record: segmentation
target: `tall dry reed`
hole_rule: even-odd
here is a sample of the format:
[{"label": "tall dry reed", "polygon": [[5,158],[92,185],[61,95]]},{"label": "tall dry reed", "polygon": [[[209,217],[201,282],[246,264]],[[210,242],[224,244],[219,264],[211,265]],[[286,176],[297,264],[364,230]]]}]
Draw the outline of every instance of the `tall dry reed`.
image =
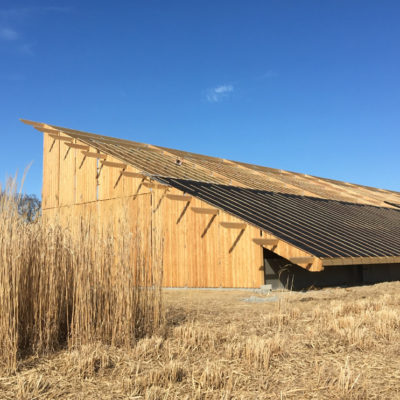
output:
[{"label": "tall dry reed", "polygon": [[0,199],[0,368],[7,371],[15,371],[20,358],[30,354],[46,353],[66,345],[74,347],[99,341],[107,344],[130,347],[138,338],[151,334],[159,325],[161,316],[161,293],[162,245],[159,232],[150,229],[131,232],[127,224],[118,224],[119,228],[100,229],[93,220],[82,218],[74,222],[73,233],[56,223],[45,223],[40,219],[33,223],[27,223],[18,213],[15,192],[15,182],[11,182]]}]

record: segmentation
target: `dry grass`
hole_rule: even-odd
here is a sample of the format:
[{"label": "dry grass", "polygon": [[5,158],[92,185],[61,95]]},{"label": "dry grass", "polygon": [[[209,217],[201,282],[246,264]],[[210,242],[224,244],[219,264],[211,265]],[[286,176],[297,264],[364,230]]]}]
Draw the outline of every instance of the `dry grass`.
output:
[{"label": "dry grass", "polygon": [[327,289],[305,293],[276,293],[277,302],[247,303],[243,299],[255,294],[245,291],[177,290],[164,292],[167,322],[164,327],[152,336],[141,339],[134,347],[127,349],[96,343],[71,350],[64,350],[47,357],[34,357],[23,362],[17,374],[0,379],[0,398],[5,399],[188,399],[400,399],[400,282],[346,289]]},{"label": "dry grass", "polygon": [[[133,235],[127,230],[110,234],[111,229],[102,232],[90,221],[79,220],[72,234],[56,224],[48,225],[39,220],[34,223],[28,223],[18,215],[15,197],[15,182],[11,182],[4,195],[0,199],[0,369],[6,372],[16,371],[21,360],[30,355],[46,354],[67,346],[71,349],[85,345],[100,342],[114,346],[128,348],[135,344],[137,339],[153,333],[160,323],[160,288],[161,252],[150,257],[150,249],[145,248],[139,234]],[[43,379],[37,387],[44,391],[47,386]],[[153,231],[153,240],[158,235]]]},{"label": "dry grass", "polygon": [[[81,224],[72,237],[56,226],[47,227],[39,223],[29,225],[21,221],[9,200],[3,198],[0,207],[0,358],[3,371],[0,377],[0,399],[40,399],[292,399],[400,399],[400,282],[388,283],[366,287],[327,289],[305,293],[279,292],[269,296],[244,291],[202,290],[172,290],[164,292],[165,318],[160,326],[160,290],[150,285],[157,282],[157,255],[142,248],[138,234],[136,245],[141,251],[131,252],[129,232],[123,232],[115,237],[93,233],[91,225]],[[275,301],[261,302],[243,302],[252,295]]]}]

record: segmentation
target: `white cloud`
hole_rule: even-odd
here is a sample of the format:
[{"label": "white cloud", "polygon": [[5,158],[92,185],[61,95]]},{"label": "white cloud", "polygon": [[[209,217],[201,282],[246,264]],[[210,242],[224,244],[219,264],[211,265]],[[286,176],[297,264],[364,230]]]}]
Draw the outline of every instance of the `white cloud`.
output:
[{"label": "white cloud", "polygon": [[225,85],[217,87],[214,89],[215,93],[223,93],[232,92],[233,90],[233,86],[231,85]]},{"label": "white cloud", "polygon": [[18,39],[18,34],[15,30],[8,28],[0,28],[0,38],[4,40],[12,41]]},{"label": "white cloud", "polygon": [[212,102],[212,103],[219,102],[228,97],[234,90],[234,89],[233,85],[228,84],[230,85],[223,85],[210,89],[208,89],[206,93],[206,97],[207,101]]}]

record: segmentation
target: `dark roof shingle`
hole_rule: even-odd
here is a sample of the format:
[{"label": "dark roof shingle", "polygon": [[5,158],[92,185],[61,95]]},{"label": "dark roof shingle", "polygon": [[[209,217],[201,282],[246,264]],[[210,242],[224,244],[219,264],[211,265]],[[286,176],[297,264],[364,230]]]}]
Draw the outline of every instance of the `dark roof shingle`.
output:
[{"label": "dark roof shingle", "polygon": [[217,184],[170,178],[158,177],[157,180],[198,198],[249,223],[267,231],[279,238],[320,258],[343,257],[387,257],[400,256],[400,211],[392,208],[378,207],[347,202],[250,189]]}]

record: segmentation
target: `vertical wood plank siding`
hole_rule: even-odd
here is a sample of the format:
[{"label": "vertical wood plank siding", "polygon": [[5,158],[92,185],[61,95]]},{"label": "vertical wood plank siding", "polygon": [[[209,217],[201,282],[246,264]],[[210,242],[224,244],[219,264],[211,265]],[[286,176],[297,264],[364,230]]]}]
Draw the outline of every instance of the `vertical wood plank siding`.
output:
[{"label": "vertical wood plank siding", "polygon": [[43,149],[43,185],[42,189],[43,207],[45,209],[59,206],[59,180],[60,142],[51,138],[48,134],[44,134]]},{"label": "vertical wood plank siding", "polygon": [[76,154],[77,150],[73,148],[68,147],[61,141],[59,141],[60,152],[59,171],[59,206],[65,206],[75,204],[76,198],[75,199],[76,181]]},{"label": "vertical wood plank siding", "polygon": [[[83,203],[95,201],[97,196],[97,183],[96,179],[97,173],[97,159],[85,157],[81,150],[76,150],[76,203]],[[92,147],[89,151],[95,151]],[[78,140],[76,142],[81,144]]]},{"label": "vertical wood plank siding", "polygon": [[[233,221],[237,220],[224,212],[216,216],[192,212],[190,207],[208,207],[202,200],[194,198],[190,202],[170,200],[166,197],[167,189],[169,194],[183,194],[174,188],[150,189],[142,185],[143,178],[119,176],[121,169],[103,166],[99,177],[98,200],[96,196],[97,159],[83,156],[79,149],[70,149],[60,141],[55,142],[51,151],[48,151],[54,140],[44,133],[43,204],[43,215],[48,221],[57,220],[62,224],[72,230],[77,229],[77,221],[83,217],[89,217],[97,229],[112,229],[116,234],[120,229],[120,224],[127,224],[130,232],[136,232],[136,223],[141,223],[142,240],[149,240],[149,227],[162,230],[164,255],[163,287],[258,287],[263,284],[262,252],[260,247],[252,242],[253,235],[259,235],[259,230],[249,226],[243,232],[225,229],[219,225],[219,221]],[[130,166],[126,170],[132,172],[141,172]],[[109,156],[107,161],[120,161]]]},{"label": "vertical wood plank siding", "polygon": [[[43,206],[45,218],[60,218],[63,222],[85,214],[95,215],[99,226],[104,226],[110,217],[117,226],[125,220],[133,232],[137,220],[121,215],[120,200],[129,201],[130,210],[140,210],[140,220],[147,220],[146,228],[163,230],[164,243],[164,285],[196,287],[257,287],[263,283],[262,252],[261,242],[255,244],[254,237],[275,240],[272,251],[291,262],[297,260],[311,260],[308,264],[297,261],[300,266],[311,271],[321,271],[325,266],[354,264],[397,263],[400,258],[400,210],[400,193],[300,174],[143,144],[27,121],[23,121],[44,131]],[[106,155],[108,166],[104,165],[99,173],[99,162],[96,158],[84,156],[81,150],[84,144],[92,157],[96,151]],[[50,137],[51,127],[73,140],[69,147],[62,141]],[[200,213],[198,208],[218,208],[218,214]],[[121,176],[121,163],[130,172],[139,175]],[[192,197],[189,204],[181,198],[184,194]],[[166,197],[166,193],[175,194],[175,198]],[[142,200],[142,196],[148,196],[149,201]]]}]

